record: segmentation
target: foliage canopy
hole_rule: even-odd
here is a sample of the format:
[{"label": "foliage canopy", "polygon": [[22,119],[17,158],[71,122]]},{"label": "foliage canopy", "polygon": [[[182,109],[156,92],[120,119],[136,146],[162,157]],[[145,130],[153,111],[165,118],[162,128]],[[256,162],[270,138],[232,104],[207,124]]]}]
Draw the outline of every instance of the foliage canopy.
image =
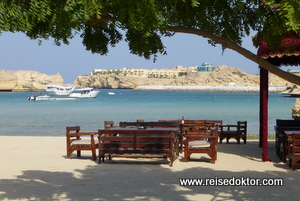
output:
[{"label": "foliage canopy", "polygon": [[83,43],[87,50],[104,55],[108,53],[109,46],[113,47],[122,40],[128,41],[130,52],[149,59],[153,56],[166,53],[161,38],[171,36],[177,32],[192,33],[207,37],[212,45],[219,42],[225,48],[236,45],[241,45],[243,37],[249,35],[251,30],[258,33],[258,37],[274,47],[278,44],[283,35],[290,32],[299,34],[300,24],[300,5],[299,0],[186,0],[167,0],[161,1],[147,0],[34,0],[0,0],[0,32],[22,32],[32,39],[46,39],[53,38],[58,46],[62,43],[67,44],[76,34],[80,34]]}]

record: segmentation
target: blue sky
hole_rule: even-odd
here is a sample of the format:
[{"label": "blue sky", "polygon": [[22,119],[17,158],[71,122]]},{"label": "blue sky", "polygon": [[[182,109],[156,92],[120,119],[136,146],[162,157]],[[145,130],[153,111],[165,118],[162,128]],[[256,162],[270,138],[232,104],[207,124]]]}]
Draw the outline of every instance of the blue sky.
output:
[{"label": "blue sky", "polygon": [[[62,76],[66,83],[73,83],[78,76],[83,75],[87,75],[94,69],[106,69],[133,68],[155,69],[174,68],[178,65],[185,67],[194,66],[198,66],[205,62],[211,62],[213,66],[227,65],[232,67],[239,68],[245,72],[251,74],[259,74],[258,65],[235,52],[228,49],[222,54],[222,49],[220,45],[214,47],[209,44],[205,38],[189,34],[176,34],[172,37],[163,39],[167,52],[167,56],[159,55],[155,63],[151,60],[147,60],[141,57],[134,55],[129,52],[127,43],[123,41],[113,48],[109,48],[109,53],[105,56],[103,56],[86,51],[81,42],[81,38],[78,36],[71,40],[69,45],[64,45],[58,46],[54,45],[53,40],[44,41],[39,47],[37,40],[31,40],[21,33],[3,33],[0,37],[0,52],[1,56],[0,69],[5,70],[31,70],[50,75],[55,74],[59,72]],[[253,47],[251,37],[245,37],[242,46],[256,54],[257,48]]]}]

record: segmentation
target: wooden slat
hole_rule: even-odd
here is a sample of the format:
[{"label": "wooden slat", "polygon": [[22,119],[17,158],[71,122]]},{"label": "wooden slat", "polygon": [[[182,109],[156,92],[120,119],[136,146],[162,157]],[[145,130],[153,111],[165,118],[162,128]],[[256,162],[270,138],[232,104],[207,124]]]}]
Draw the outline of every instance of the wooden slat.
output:
[{"label": "wooden slat", "polygon": [[170,137],[168,136],[164,137],[166,136],[137,136],[137,139],[135,140],[140,141],[169,141]]},{"label": "wooden slat", "polygon": [[168,143],[159,143],[161,144],[153,143],[139,143],[138,145],[137,143],[137,148],[161,148],[166,147],[164,148],[169,148],[170,144]]},{"label": "wooden slat", "polygon": [[142,126],[147,127],[160,127],[158,126],[165,127],[178,127],[179,125],[179,123],[177,122],[166,122],[155,121],[151,122],[121,122],[119,123],[120,127],[134,126],[138,127]]},{"label": "wooden slat", "polygon": [[[174,153],[175,149],[174,145],[175,141],[175,132],[171,130],[156,130],[138,129],[128,130],[124,129],[102,130],[98,130],[100,143],[99,150],[99,163],[102,157],[103,162],[105,154],[113,155],[116,154],[121,154],[124,158],[126,154],[126,156],[131,157],[145,157],[145,154],[149,155],[156,158],[154,155],[163,154],[170,158],[170,164],[172,165],[174,158]],[[109,136],[102,136],[107,135]],[[132,136],[125,136],[130,135]]]},{"label": "wooden slat", "polygon": [[112,156],[117,157],[132,158],[167,158],[167,156],[165,155],[156,155],[150,154],[152,155],[148,154],[150,155],[143,155],[137,154],[139,155],[129,154],[123,154],[115,155],[115,154]]},{"label": "wooden slat", "polygon": [[102,142],[100,147],[118,147],[116,148],[121,147],[133,147],[133,142],[104,142],[103,144]]},{"label": "wooden slat", "polygon": [[134,139],[133,135],[132,137],[118,136],[103,136],[105,137],[100,137],[101,141],[133,141]]}]

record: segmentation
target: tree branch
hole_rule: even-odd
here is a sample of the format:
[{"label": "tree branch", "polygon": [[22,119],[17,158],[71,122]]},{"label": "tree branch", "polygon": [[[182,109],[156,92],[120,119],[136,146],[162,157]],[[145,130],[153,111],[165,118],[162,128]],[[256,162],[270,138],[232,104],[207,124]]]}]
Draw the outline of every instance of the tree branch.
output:
[{"label": "tree branch", "polygon": [[260,0],[261,5],[271,8],[275,10],[277,10],[281,8],[282,6],[278,4],[274,3],[269,3],[264,0]]},{"label": "tree branch", "polygon": [[[244,48],[238,45],[230,40],[229,39],[217,36],[209,32],[203,30],[192,28],[183,27],[177,26],[168,26],[169,30],[174,32],[181,33],[186,33],[198,35],[212,40],[219,44],[223,45],[225,47],[233,50],[237,52],[247,58],[253,61],[263,68],[283,79],[295,84],[300,85],[300,77],[282,70],[279,67],[275,66],[269,62],[262,58],[256,55]],[[119,21],[119,19],[115,18],[107,17],[106,17],[98,19],[96,18],[90,19],[93,21]],[[260,1],[264,2],[266,1],[262,0]]]},{"label": "tree branch", "polygon": [[247,58],[253,61],[259,65],[261,67],[282,78],[286,80],[295,84],[300,85],[300,77],[282,70],[278,67],[273,65],[269,62],[262,58],[256,55],[244,48],[234,43],[230,40],[229,39],[217,36],[209,32],[202,30],[193,28],[189,28],[177,26],[169,26],[170,31],[172,31],[180,33],[186,33],[198,35],[203,37],[208,38],[224,46],[237,52]]}]

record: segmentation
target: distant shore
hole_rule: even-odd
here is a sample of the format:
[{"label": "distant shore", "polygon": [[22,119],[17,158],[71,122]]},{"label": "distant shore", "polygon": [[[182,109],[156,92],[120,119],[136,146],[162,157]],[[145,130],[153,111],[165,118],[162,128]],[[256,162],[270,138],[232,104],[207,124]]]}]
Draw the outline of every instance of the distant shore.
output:
[{"label": "distant shore", "polygon": [[[189,92],[212,92],[219,93],[217,92],[226,93],[259,93],[260,89],[259,86],[139,86],[135,88],[132,90],[137,91],[168,91]],[[286,87],[273,86],[269,86],[269,93],[280,93],[286,90]]]}]

